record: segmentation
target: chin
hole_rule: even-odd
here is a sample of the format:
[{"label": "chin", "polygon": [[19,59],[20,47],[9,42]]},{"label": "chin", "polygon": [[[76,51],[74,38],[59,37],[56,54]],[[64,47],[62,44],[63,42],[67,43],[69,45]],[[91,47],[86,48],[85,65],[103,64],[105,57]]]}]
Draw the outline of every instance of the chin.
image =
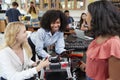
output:
[{"label": "chin", "polygon": [[55,31],[58,31],[60,29],[55,29]]}]

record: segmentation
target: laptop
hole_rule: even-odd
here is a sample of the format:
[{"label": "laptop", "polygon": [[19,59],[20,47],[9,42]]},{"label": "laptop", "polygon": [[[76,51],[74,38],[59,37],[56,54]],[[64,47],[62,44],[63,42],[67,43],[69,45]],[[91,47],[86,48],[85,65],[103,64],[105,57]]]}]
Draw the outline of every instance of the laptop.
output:
[{"label": "laptop", "polygon": [[86,40],[92,40],[93,38],[85,35],[84,32],[84,31],[77,29],[75,29],[76,37],[79,38]]}]

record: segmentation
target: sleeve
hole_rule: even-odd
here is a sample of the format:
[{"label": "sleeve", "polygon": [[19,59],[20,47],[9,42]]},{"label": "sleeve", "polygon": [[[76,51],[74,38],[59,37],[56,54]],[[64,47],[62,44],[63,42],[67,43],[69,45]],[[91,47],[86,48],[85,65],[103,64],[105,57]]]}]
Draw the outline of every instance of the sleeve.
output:
[{"label": "sleeve", "polygon": [[111,42],[111,46],[110,49],[111,47],[110,52],[110,56],[113,56],[120,59],[120,41],[116,40],[115,40]]},{"label": "sleeve", "polygon": [[40,56],[45,57],[49,57],[50,55],[43,49],[44,47],[44,39],[45,35],[44,34],[46,33],[41,30],[38,30],[37,35],[38,40],[37,38],[36,40],[35,47],[36,53]]},{"label": "sleeve", "polygon": [[62,32],[60,35],[60,36],[55,44],[55,51],[59,54],[63,52],[64,51],[65,51],[64,47],[65,48],[64,36]]},{"label": "sleeve", "polygon": [[74,22],[73,16],[72,18],[72,22]]},{"label": "sleeve", "polygon": [[[1,72],[0,73],[2,76],[3,77],[7,79],[8,80],[22,80],[27,79],[31,77],[33,77],[34,74],[37,74],[36,68],[32,68],[27,70],[19,71],[16,70],[15,65],[14,67],[9,57],[6,57],[6,55],[2,55],[4,56],[0,55],[0,66]],[[0,52],[0,54],[1,54],[1,53]]]},{"label": "sleeve", "polygon": [[31,60],[29,60],[29,66],[33,66],[31,65],[35,63],[35,62]]},{"label": "sleeve", "polygon": [[[120,40],[116,39],[112,39],[110,40],[109,40],[100,46],[92,49],[90,50],[90,47],[88,48],[89,50],[88,49],[89,52],[87,52],[87,55],[89,53],[89,56],[91,56],[92,59],[92,57],[102,59],[107,59],[112,56],[117,57],[115,58],[120,58]],[[91,52],[93,54],[91,55],[90,54]]]},{"label": "sleeve", "polygon": [[21,14],[19,10],[17,10],[17,15],[20,16],[21,16]]},{"label": "sleeve", "polygon": [[5,16],[8,16],[8,11],[7,9]]}]

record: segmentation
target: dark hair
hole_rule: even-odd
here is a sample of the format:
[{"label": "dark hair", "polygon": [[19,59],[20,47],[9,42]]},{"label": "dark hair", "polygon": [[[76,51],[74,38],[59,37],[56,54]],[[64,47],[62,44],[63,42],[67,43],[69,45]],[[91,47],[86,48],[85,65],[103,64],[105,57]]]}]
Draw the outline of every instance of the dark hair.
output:
[{"label": "dark hair", "polygon": [[2,10],[2,7],[0,3],[0,10]]},{"label": "dark hair", "polygon": [[60,19],[61,25],[59,30],[61,31],[61,32],[65,30],[67,25],[67,18],[63,12],[59,10],[48,10],[43,16],[41,19],[40,23],[41,27],[45,29],[46,30],[50,31],[51,29],[50,25],[52,25],[50,24],[54,22],[58,19]]},{"label": "dark hair", "polygon": [[65,10],[64,13],[68,13],[67,12],[69,13],[69,10]]},{"label": "dark hair", "polygon": [[105,1],[97,1],[92,3],[88,5],[88,11],[90,14],[92,18],[91,23],[92,30],[94,34],[95,37],[96,35],[96,37],[100,35],[104,36],[109,35],[111,36],[120,35],[120,18],[119,14],[120,15],[119,11],[111,2],[107,1],[103,0]]},{"label": "dark hair", "polygon": [[[84,15],[88,16],[87,15],[86,13],[82,13],[80,19],[80,28],[83,22],[82,16]],[[87,21],[84,22],[87,24]]]},{"label": "dark hair", "polygon": [[[35,14],[36,12],[36,10],[34,6],[30,6],[29,10],[27,10],[29,11],[27,12],[31,14],[32,10]],[[35,3],[31,1],[30,4],[34,4]]]},{"label": "dark hair", "polygon": [[17,2],[12,2],[12,6],[17,6],[18,7],[19,6]]}]

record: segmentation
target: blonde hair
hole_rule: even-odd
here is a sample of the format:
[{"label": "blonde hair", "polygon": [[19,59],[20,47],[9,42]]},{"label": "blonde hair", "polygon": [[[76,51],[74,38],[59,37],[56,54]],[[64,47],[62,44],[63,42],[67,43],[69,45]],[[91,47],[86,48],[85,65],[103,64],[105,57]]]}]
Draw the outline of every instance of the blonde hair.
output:
[{"label": "blonde hair", "polygon": [[[3,47],[7,47],[7,46],[11,47],[15,45],[16,41],[16,36],[18,32],[19,34],[19,32],[21,29],[22,28],[26,26],[22,23],[20,22],[12,22],[8,24],[5,30],[4,37],[5,43]],[[32,52],[30,47],[27,41],[25,42],[22,44],[21,43],[22,47],[23,48],[24,48],[26,52],[27,53],[29,58],[33,57],[32,56]]]}]

